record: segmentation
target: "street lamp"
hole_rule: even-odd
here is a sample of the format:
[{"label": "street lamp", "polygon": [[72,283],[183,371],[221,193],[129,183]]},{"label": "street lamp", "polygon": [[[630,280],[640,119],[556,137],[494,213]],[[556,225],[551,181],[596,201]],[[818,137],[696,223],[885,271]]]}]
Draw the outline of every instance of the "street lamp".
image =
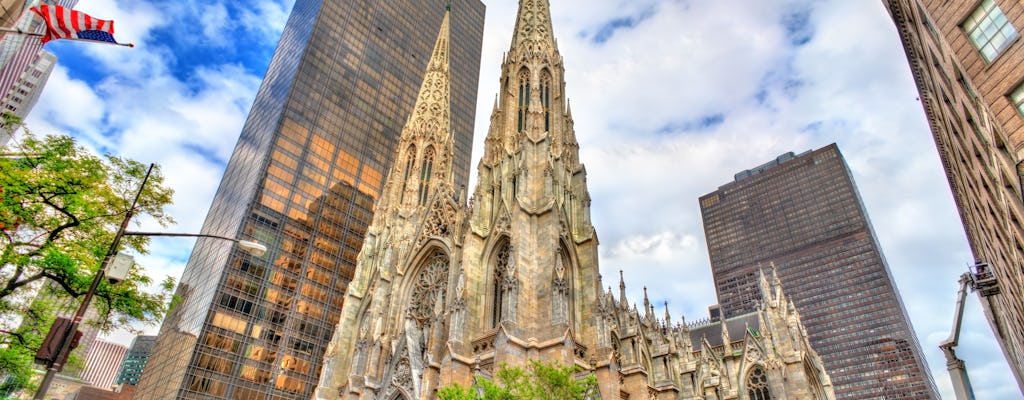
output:
[{"label": "street lamp", "polygon": [[237,243],[240,248],[256,257],[262,256],[268,250],[265,246],[255,242],[208,234],[167,233],[157,232],[131,232],[126,230],[130,220],[136,211],[137,204],[155,164],[150,164],[146,174],[102,262],[101,266],[84,296],[70,324],[60,333],[56,354],[47,364],[47,372],[33,398],[35,400],[43,400],[56,373],[62,370],[70,352],[75,334],[98,287],[115,256],[121,240],[125,236],[162,236],[185,237],[202,237],[213,238],[231,241]]}]

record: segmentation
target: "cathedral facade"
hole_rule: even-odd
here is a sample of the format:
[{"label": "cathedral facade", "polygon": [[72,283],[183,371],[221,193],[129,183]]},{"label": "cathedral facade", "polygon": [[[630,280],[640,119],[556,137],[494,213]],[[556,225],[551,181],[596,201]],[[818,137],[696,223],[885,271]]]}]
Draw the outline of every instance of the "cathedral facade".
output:
[{"label": "cathedral facade", "polygon": [[660,318],[645,296],[643,305],[628,305],[621,276],[618,298],[603,287],[598,269],[598,239],[590,218],[590,198],[565,89],[563,63],[553,35],[548,0],[521,0],[511,47],[502,64],[500,86],[478,170],[477,184],[467,205],[465,189],[454,187],[448,54],[449,17],[445,16],[415,107],[401,135],[395,166],[390,170],[346,297],[339,325],[326,352],[316,399],[434,399],[437,388],[456,383],[468,387],[477,376],[491,377],[500,365],[525,365],[530,359],[578,366],[580,373],[597,376],[601,399],[834,399],[830,381],[791,304],[787,301],[774,274],[761,274],[762,302],[755,312],[721,321],[700,324],[674,323],[667,311]]}]

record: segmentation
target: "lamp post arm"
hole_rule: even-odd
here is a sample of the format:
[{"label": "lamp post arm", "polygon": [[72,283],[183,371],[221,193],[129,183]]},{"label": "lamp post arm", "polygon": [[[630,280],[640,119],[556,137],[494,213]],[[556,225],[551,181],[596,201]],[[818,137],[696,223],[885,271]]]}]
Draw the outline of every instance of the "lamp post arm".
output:
[{"label": "lamp post arm", "polygon": [[158,232],[141,232],[127,231],[123,233],[126,236],[152,236],[175,237],[189,237],[212,238],[230,241],[237,243],[241,249],[257,257],[260,257],[267,252],[267,247],[254,241],[243,240],[224,236],[209,234],[180,233]]},{"label": "lamp post arm", "polygon": [[179,233],[163,232],[147,232],[127,231],[123,233],[126,236],[154,236],[177,237],[194,237],[213,238],[227,240],[234,242],[240,242],[241,240],[224,236],[208,234]]}]

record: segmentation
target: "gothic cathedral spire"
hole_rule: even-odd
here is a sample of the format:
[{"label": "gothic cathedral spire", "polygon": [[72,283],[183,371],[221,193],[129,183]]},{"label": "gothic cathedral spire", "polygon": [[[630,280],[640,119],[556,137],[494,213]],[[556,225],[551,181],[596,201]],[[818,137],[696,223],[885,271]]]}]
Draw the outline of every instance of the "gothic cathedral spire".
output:
[{"label": "gothic cathedral spire", "polygon": [[541,49],[554,50],[556,46],[552,30],[550,8],[547,0],[522,0],[520,3],[511,47],[513,51],[537,50]]},{"label": "gothic cathedral spire", "polygon": [[388,184],[393,186],[384,189],[391,194],[397,196],[399,205],[406,206],[426,205],[432,194],[437,192],[438,184],[454,185],[452,160],[454,141],[450,123],[450,83],[449,54],[450,8],[445,14],[413,111],[405,125],[400,137],[398,152],[392,174],[399,176],[389,176]]},{"label": "gothic cathedral spire", "polygon": [[[453,156],[454,136],[451,131],[449,49],[450,6],[443,20],[415,105],[400,135],[394,166],[389,170],[384,188],[358,258],[354,276],[348,287],[340,321],[326,352],[316,395],[318,399],[336,398],[340,387],[347,387],[359,394],[363,382],[399,375],[416,373],[418,377],[409,387],[391,389],[404,391],[408,397],[419,398],[428,343],[435,350],[442,332],[445,301],[456,238],[452,234],[464,218],[465,211],[453,187]],[[410,259],[416,259],[417,265],[409,266]]]}]

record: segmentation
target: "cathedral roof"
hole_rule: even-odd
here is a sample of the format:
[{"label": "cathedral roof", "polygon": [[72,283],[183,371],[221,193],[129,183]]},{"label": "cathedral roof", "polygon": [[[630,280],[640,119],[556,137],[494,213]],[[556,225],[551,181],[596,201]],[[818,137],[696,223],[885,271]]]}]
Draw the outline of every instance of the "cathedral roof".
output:
[{"label": "cathedral roof", "polygon": [[[724,320],[731,342],[743,341],[748,327],[756,332],[760,330],[759,320],[757,311],[746,314],[730,318]],[[723,345],[722,325],[723,321],[717,321],[691,328],[689,333],[691,341],[694,346],[694,351],[698,351],[701,349],[702,339],[706,337],[708,341],[712,346],[717,347]]]}]

